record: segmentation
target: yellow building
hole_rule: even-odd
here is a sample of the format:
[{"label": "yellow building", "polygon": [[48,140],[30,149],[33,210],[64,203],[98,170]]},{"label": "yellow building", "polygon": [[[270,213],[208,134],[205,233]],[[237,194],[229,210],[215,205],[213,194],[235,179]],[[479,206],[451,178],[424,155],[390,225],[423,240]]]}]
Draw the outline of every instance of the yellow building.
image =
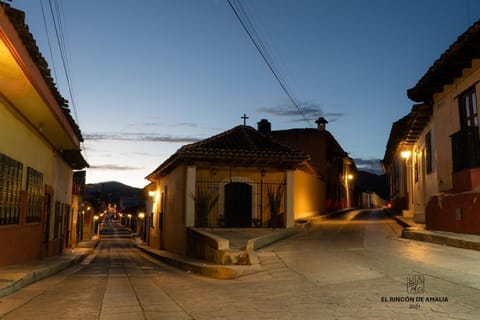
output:
[{"label": "yellow building", "polygon": [[403,216],[412,217],[418,222],[425,222],[427,229],[480,234],[480,204],[477,200],[480,196],[480,136],[478,116],[478,93],[480,85],[480,21],[478,21],[457,39],[434,63],[416,85],[407,92],[409,98],[419,104],[414,105],[411,112],[393,125],[384,159],[385,171],[391,175],[391,189],[398,208],[403,210]]},{"label": "yellow building", "polygon": [[24,22],[24,13],[1,2],[0,7],[0,240],[1,246],[0,265],[18,263],[60,253],[62,249],[75,242],[75,231],[72,232],[73,208],[77,206],[72,199],[73,179],[73,169],[81,169],[87,166],[80,152],[81,133],[71,116],[66,102],[57,90],[53,82],[46,62],[40,53],[30,32]]},{"label": "yellow building", "polygon": [[295,219],[321,213],[324,208],[324,203],[325,183],[308,162],[309,156],[302,152],[276,142],[249,126],[238,126],[202,141],[184,146],[146,177],[152,183],[147,187],[152,198],[148,207],[150,226],[150,232],[148,236],[150,246],[186,254],[187,227],[292,227]]},{"label": "yellow building", "polygon": [[317,128],[298,128],[283,130],[271,130],[271,126],[269,122],[264,119],[259,122],[259,131],[268,135],[278,142],[302,151],[310,156],[309,163],[316,173],[321,177],[325,184],[325,192],[315,195],[321,197],[324,202],[323,211],[333,211],[341,209],[355,207],[354,190],[353,178],[357,175],[357,169],[354,162],[343,149],[326,127],[328,121],[321,116],[316,120]]}]

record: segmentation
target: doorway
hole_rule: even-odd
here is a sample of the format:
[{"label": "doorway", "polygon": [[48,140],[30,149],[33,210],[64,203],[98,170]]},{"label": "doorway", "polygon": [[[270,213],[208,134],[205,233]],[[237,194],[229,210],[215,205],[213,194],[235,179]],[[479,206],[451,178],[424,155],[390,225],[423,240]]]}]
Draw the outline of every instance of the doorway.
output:
[{"label": "doorway", "polygon": [[224,207],[225,227],[251,227],[252,217],[252,186],[246,183],[240,182],[232,182],[225,185],[225,203]]}]

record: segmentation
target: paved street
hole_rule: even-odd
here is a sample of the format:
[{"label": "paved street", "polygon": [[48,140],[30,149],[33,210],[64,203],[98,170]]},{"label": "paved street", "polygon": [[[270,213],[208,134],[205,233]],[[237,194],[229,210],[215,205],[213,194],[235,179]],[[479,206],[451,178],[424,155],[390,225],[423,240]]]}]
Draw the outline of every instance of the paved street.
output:
[{"label": "paved street", "polygon": [[353,211],[316,224],[289,238],[257,252],[264,271],[233,280],[216,280],[195,275],[159,263],[138,251],[130,239],[121,237],[122,233],[111,232],[103,238],[97,250],[80,265],[32,285],[0,300],[0,315],[11,309],[2,319],[251,319],[480,319],[480,252],[400,239],[401,228],[381,212],[382,211]]}]

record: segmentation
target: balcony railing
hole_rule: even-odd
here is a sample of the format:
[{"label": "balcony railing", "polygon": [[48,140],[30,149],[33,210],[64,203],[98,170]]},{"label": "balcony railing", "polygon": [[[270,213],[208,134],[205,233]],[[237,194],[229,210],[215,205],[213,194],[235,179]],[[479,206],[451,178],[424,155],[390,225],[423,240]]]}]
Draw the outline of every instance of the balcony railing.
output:
[{"label": "balcony railing", "polygon": [[476,168],[480,168],[480,150],[479,127],[469,127],[463,129],[455,134],[451,135],[452,150],[453,172],[457,172],[468,169]]}]

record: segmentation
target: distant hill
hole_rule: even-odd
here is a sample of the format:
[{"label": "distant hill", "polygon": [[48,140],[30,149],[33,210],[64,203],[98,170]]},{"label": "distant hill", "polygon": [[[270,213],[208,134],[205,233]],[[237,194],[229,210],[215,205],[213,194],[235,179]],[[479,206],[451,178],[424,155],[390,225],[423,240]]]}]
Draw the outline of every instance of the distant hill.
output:
[{"label": "distant hill", "polygon": [[389,185],[387,176],[383,174],[379,175],[370,172],[364,171],[358,171],[355,181],[355,186],[362,191],[367,192],[374,192],[387,201],[390,198],[389,193]]},{"label": "distant hill", "polygon": [[104,182],[92,184],[86,184],[84,190],[83,200],[91,203],[94,205],[99,206],[111,204],[116,204],[121,210],[135,210],[144,206],[145,203],[142,189],[130,186],[114,181],[107,181],[109,182]]}]

